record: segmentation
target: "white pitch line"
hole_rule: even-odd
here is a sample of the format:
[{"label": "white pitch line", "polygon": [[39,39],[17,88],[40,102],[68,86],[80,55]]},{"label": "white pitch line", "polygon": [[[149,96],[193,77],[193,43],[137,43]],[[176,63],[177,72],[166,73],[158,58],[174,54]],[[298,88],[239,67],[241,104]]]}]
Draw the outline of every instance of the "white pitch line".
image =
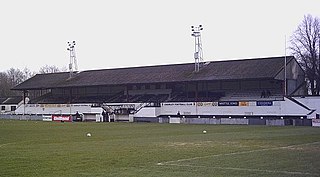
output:
[{"label": "white pitch line", "polygon": [[232,170],[245,171],[256,172],[273,173],[279,173],[293,175],[304,175],[319,176],[319,174],[303,172],[296,172],[284,171],[270,170],[252,169],[244,168],[226,167],[208,166],[189,165],[170,164],[161,164],[164,166],[174,166],[185,167],[202,168],[209,168],[225,170]]},{"label": "white pitch line", "polygon": [[7,143],[3,144],[0,144],[0,148],[4,147],[5,146],[11,144],[15,144],[13,143]]},{"label": "white pitch line", "polygon": [[15,144],[29,142],[33,142],[31,141],[21,141],[19,142],[14,142],[8,143],[0,144],[0,148],[4,147],[5,146]]},{"label": "white pitch line", "polygon": [[278,147],[262,149],[259,149],[247,151],[236,152],[223,154],[214,154],[205,156],[201,156],[190,158],[180,159],[171,161],[161,162],[157,163],[157,165],[162,165],[167,164],[180,162],[193,160],[207,158],[214,157],[225,156],[234,155],[245,154],[255,152],[267,151],[272,150],[284,149],[289,148],[305,145],[317,144],[320,143],[320,142],[313,142],[311,143],[307,143],[303,144],[293,145]]}]

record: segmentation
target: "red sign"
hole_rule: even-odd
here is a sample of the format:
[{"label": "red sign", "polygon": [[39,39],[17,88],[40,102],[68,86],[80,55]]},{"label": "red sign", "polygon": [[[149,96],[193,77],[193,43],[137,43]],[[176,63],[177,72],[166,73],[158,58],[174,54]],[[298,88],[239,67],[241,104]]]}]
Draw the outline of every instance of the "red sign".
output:
[{"label": "red sign", "polygon": [[52,115],[52,121],[62,121],[71,122],[72,121],[72,117],[70,116],[56,115]]}]

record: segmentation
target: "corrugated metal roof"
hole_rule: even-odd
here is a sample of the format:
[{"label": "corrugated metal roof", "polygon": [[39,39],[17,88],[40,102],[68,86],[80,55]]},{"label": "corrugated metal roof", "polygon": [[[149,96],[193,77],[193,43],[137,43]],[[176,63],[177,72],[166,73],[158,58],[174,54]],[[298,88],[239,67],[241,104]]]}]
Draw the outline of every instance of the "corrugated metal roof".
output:
[{"label": "corrugated metal roof", "polygon": [[0,98],[0,104],[4,105],[19,104],[23,99],[23,97],[21,96],[10,96],[12,97]]},{"label": "corrugated metal roof", "polygon": [[[73,78],[69,79],[69,73],[39,74],[28,80],[13,88],[14,90],[33,89],[47,88],[68,87],[93,86],[102,85],[116,85],[140,83],[153,83],[174,82],[195,81],[218,80],[258,79],[261,78],[274,78],[279,71],[284,67],[284,57],[273,57],[271,58],[245,59],[241,60],[213,61],[201,68],[201,70],[197,73],[194,72],[194,63],[182,64],[151,66],[126,68],[93,70],[84,71],[76,74]],[[291,56],[286,58],[288,60],[295,59]]]},{"label": "corrugated metal roof", "polygon": [[0,98],[0,104],[6,100],[8,98]]},{"label": "corrugated metal roof", "polygon": [[58,73],[42,74],[38,74],[22,83],[13,88],[14,90],[31,89],[39,89],[54,88],[59,84],[62,82],[65,82],[69,77],[69,73],[67,72],[61,72],[63,73]]}]

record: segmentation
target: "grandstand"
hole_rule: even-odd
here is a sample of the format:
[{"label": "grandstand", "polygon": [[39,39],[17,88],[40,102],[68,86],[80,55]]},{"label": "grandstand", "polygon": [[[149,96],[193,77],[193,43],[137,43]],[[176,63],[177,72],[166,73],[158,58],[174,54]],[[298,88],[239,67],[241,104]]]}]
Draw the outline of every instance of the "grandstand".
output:
[{"label": "grandstand", "polygon": [[[115,120],[139,120],[156,121],[175,116],[177,112],[181,112],[183,118],[202,117],[230,117],[245,118],[249,117],[296,118],[305,118],[315,112],[292,97],[305,94],[304,72],[294,57],[289,55],[286,59],[286,78],[284,75],[285,57],[277,57],[207,62],[202,65],[199,72],[194,72],[194,63],[166,65],[125,68],[95,70],[91,70],[74,73],[71,78],[67,72],[46,74],[38,74],[12,89],[23,92],[24,97],[28,97],[30,101],[24,104],[24,108],[16,111],[17,115],[27,112],[31,114],[53,114],[55,113],[32,109],[44,105],[52,107],[63,107],[60,105],[74,105],[89,104],[100,107],[112,114]],[[73,114],[76,110],[69,109],[69,114]]]}]

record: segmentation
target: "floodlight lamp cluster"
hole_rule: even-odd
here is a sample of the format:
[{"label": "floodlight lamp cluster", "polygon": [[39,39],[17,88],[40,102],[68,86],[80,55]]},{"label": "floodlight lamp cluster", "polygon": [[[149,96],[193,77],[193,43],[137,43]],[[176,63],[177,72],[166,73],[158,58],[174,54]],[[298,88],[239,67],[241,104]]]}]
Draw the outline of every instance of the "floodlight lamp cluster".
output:
[{"label": "floodlight lamp cluster", "polygon": [[76,57],[75,48],[76,42],[74,41],[70,42],[67,42],[68,46],[67,50],[69,51],[70,55],[69,72],[70,70],[70,78],[72,78],[73,73],[74,69],[76,71],[78,70]]},{"label": "floodlight lamp cluster", "polygon": [[192,34],[191,35],[195,37],[198,37],[200,35],[200,31],[204,30],[203,29],[203,26],[201,25],[197,25],[199,26],[191,26]]},{"label": "floodlight lamp cluster", "polygon": [[66,49],[70,51],[74,49],[72,48],[74,48],[76,44],[75,41],[72,41],[72,43],[68,42],[68,46],[70,46]]}]

